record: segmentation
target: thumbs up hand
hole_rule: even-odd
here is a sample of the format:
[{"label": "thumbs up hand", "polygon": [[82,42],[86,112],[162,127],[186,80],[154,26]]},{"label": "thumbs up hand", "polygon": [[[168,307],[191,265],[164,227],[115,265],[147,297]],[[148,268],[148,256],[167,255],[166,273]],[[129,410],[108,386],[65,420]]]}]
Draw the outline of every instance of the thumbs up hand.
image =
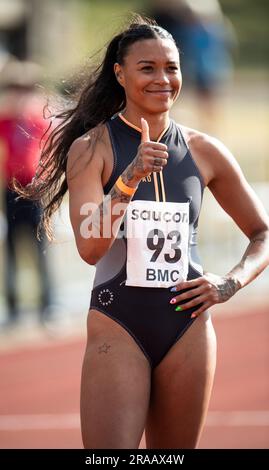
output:
[{"label": "thumbs up hand", "polygon": [[141,136],[141,143],[150,142],[149,127],[147,121],[143,118],[141,118],[141,127],[142,131]]},{"label": "thumbs up hand", "polygon": [[126,172],[126,175],[121,175],[127,177],[128,184],[132,186],[137,184],[145,177],[149,175],[153,172],[161,172],[163,168],[167,163],[168,156],[167,147],[166,145],[161,143],[150,140],[150,134],[149,127],[147,121],[143,118],[141,118],[141,143],[138,148],[138,151],[136,156],[132,162],[127,168],[124,173]]}]

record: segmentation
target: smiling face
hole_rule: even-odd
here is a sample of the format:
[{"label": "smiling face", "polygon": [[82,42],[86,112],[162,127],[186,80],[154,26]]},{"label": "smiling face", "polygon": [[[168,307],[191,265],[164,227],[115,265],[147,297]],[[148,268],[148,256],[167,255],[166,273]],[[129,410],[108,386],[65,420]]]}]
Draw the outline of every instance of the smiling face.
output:
[{"label": "smiling face", "polygon": [[126,96],[126,107],[132,107],[142,114],[157,114],[167,112],[171,107],[180,92],[182,81],[179,60],[179,54],[173,40],[157,38],[153,39],[140,40],[131,45],[122,65],[117,63],[114,67],[116,76],[120,84],[124,87]]}]

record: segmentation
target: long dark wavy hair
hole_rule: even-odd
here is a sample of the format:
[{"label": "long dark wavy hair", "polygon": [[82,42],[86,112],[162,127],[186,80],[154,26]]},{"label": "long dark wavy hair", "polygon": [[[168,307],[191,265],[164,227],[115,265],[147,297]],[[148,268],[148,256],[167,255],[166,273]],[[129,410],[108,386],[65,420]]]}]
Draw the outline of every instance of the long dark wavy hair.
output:
[{"label": "long dark wavy hair", "polygon": [[41,228],[44,229],[49,239],[53,238],[51,223],[51,216],[59,207],[68,188],[66,174],[68,151],[73,141],[95,127],[103,123],[126,107],[126,99],[124,89],[117,81],[114,71],[114,64],[117,62],[122,65],[130,47],[134,43],[141,40],[158,38],[174,40],[171,34],[156,24],[155,21],[138,15],[134,15],[128,27],[116,36],[108,43],[103,61],[90,74],[86,82],[79,91],[76,90],[75,96],[70,96],[70,103],[67,108],[57,114],[56,118],[60,119],[60,124],[51,132],[42,149],[39,163],[36,174],[31,183],[24,188],[14,185],[20,196],[37,201],[43,209],[41,222],[39,226],[39,234]]}]

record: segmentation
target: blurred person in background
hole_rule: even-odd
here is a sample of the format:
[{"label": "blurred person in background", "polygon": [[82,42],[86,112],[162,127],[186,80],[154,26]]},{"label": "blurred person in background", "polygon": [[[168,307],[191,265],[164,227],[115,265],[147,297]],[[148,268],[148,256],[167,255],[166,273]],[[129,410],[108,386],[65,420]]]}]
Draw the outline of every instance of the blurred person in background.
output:
[{"label": "blurred person in background", "polygon": [[[138,448],[144,428],[147,448],[195,448],[198,444],[209,404],[216,364],[216,339],[208,308],[216,304],[226,302],[239,290],[255,279],[269,263],[269,221],[265,210],[245,179],[238,164],[227,148],[215,138],[179,124],[170,119],[170,109],[180,93],[182,81],[178,50],[172,35],[154,23],[138,16],[133,23],[109,42],[104,57],[94,72],[90,74],[79,94],[60,115],[61,123],[52,133],[50,140],[44,148],[35,179],[20,193],[26,197],[44,201],[43,224],[51,236],[50,219],[68,190],[71,221],[79,254],[84,261],[96,267],[87,328],[88,336],[82,371],[81,390],[81,422],[83,443],[86,448]],[[204,272],[197,251],[198,220],[205,186],[209,188],[222,207],[233,219],[249,240],[248,247],[236,266],[223,276]]]},{"label": "blurred person in background", "polygon": [[[18,294],[17,296],[18,250],[22,228],[32,246],[27,256],[34,258],[33,254],[37,256],[37,272],[39,277],[41,294],[39,310],[41,322],[47,320],[50,315],[51,294],[46,255],[45,236],[43,232],[39,241],[37,237],[37,230],[41,215],[41,209],[34,201],[23,199],[16,199],[18,195],[12,188],[14,178],[23,187],[30,183],[35,174],[39,159],[41,139],[48,127],[48,123],[43,117],[44,99],[36,87],[41,77],[40,67],[36,63],[18,61],[16,58],[8,60],[0,75],[0,153],[1,175],[3,190],[3,208],[7,224],[7,230],[5,244],[5,291],[8,309],[8,317],[7,324],[12,325],[18,322],[19,315]],[[27,283],[23,286],[25,291],[29,290],[31,287]]]},{"label": "blurred person in background", "polygon": [[203,130],[210,132],[215,131],[216,121],[219,115],[217,101],[218,96],[221,90],[225,89],[231,80],[233,71],[232,52],[236,44],[236,36],[231,24],[223,14],[219,2],[215,0],[204,0],[200,1],[192,0],[159,0],[152,2],[150,14],[162,26],[172,34],[181,53],[181,67],[186,89],[193,90],[197,99],[196,111],[199,116]]}]

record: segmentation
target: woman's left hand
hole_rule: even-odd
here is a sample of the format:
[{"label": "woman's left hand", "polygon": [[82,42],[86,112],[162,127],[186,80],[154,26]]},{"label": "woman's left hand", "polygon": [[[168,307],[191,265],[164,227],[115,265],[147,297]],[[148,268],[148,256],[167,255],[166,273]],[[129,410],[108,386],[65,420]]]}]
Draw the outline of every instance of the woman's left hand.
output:
[{"label": "woman's left hand", "polygon": [[[171,291],[174,292],[191,289],[174,297],[169,302],[175,306],[183,301],[187,302],[176,308],[177,311],[183,311],[196,306],[202,304],[191,316],[192,319],[197,316],[210,307],[215,304],[225,302],[231,298],[240,288],[239,282],[233,277],[223,277],[210,273],[204,273],[204,275],[196,279],[182,282],[176,285]],[[187,301],[188,299],[192,300]]]}]

